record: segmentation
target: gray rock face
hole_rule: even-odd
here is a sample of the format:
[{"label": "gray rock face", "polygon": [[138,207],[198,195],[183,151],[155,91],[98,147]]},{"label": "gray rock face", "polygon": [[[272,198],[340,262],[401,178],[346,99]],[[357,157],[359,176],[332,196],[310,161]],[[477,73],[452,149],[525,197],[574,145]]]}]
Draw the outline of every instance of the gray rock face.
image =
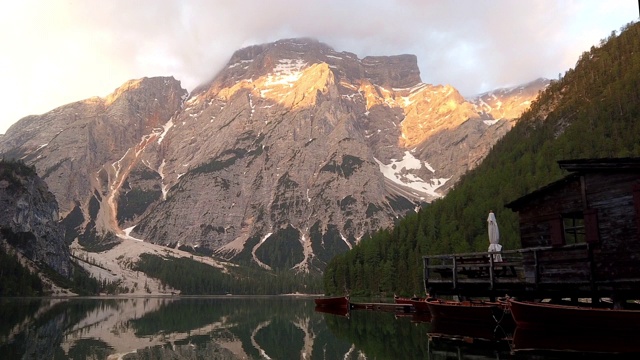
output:
[{"label": "gray rock face", "polygon": [[[507,109],[506,105],[481,108],[482,103],[465,100],[453,87],[421,83],[415,55],[368,57],[361,59],[349,52],[337,52],[326,45],[310,39],[290,39],[241,49],[233,55],[225,68],[212,80],[195,89],[187,100],[178,82],[170,78],[141,79],[127,83],[106,99],[92,99],[60,107],[44,115],[22,119],[0,139],[0,152],[34,163],[61,202],[61,211],[74,231],[133,237],[170,246],[183,246],[209,253],[213,252],[233,261],[257,264],[267,269],[321,270],[331,257],[350,248],[367,234],[389,226],[399,217],[421,204],[443,196],[463,173],[479,164],[494,143],[512,127],[508,120],[495,120],[491,111]],[[532,99],[519,92],[519,105]],[[515,115],[518,111],[500,113],[500,117]]]},{"label": "gray rock face", "polygon": [[70,277],[71,271],[71,266],[69,250],[64,241],[64,230],[59,222],[58,206],[54,196],[48,189],[46,183],[39,178],[33,170],[21,164],[10,162],[0,162],[0,216],[0,237],[27,257],[34,262],[47,265],[63,276]]}]

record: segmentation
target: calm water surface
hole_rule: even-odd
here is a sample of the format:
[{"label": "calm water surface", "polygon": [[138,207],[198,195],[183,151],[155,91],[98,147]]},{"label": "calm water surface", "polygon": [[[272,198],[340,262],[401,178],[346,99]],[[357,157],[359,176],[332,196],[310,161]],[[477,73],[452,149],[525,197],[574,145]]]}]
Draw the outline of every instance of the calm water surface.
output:
[{"label": "calm water surface", "polygon": [[[511,336],[509,329],[463,324],[433,324],[423,317],[410,314],[400,314],[362,310],[353,310],[347,314],[332,314],[315,311],[313,299],[289,297],[226,297],[213,298],[133,298],[97,299],[93,298],[63,299],[0,299],[0,359],[294,359],[552,359],[585,358],[582,352],[514,351],[512,342],[504,339],[504,335]],[[598,354],[603,359],[613,358],[614,354]],[[597,354],[589,353],[590,359]]]}]

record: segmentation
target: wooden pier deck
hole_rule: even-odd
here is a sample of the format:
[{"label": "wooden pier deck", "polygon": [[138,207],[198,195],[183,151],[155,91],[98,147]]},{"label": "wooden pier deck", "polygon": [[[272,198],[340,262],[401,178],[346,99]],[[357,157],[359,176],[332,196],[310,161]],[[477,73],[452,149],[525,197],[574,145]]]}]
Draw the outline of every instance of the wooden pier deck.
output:
[{"label": "wooden pier deck", "polygon": [[588,244],[581,243],[557,247],[543,247],[506,251],[501,252],[503,261],[497,263],[489,252],[427,256],[423,256],[425,290],[430,296],[449,295],[456,295],[463,298],[486,297],[494,298],[508,295],[524,298],[569,297],[601,297],[610,294],[610,283],[598,281],[593,275],[593,253]]}]

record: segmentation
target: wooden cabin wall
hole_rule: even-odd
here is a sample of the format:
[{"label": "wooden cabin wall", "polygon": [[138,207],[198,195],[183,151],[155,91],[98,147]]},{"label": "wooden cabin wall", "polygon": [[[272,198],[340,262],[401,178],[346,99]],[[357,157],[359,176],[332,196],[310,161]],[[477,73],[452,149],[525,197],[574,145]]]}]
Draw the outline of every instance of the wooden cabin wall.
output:
[{"label": "wooden cabin wall", "polygon": [[567,213],[577,211],[582,211],[583,207],[580,179],[575,179],[564,186],[552,189],[539,197],[533,200],[519,210],[521,248],[527,248],[545,246],[551,246],[551,223],[563,213]]},{"label": "wooden cabin wall", "polygon": [[597,174],[588,174],[585,179],[587,198],[590,208],[597,209],[602,251],[611,251],[616,248],[623,248],[639,242],[633,195],[633,187],[638,179],[638,174],[613,174],[609,175]]},{"label": "wooden cabin wall", "polygon": [[[519,210],[521,244],[523,248],[552,246],[553,221],[558,221],[561,214],[584,211],[586,206],[597,211],[598,244],[593,244],[593,278],[599,282],[606,282],[612,279],[623,279],[640,278],[640,243],[637,212],[632,189],[639,183],[640,174],[628,173],[588,173],[584,176],[587,205],[583,201],[582,187],[579,177],[550,189],[528,203]],[[588,263],[579,261],[570,266],[572,256],[568,252],[564,254],[553,254],[553,260],[539,269],[538,280],[542,282],[551,281],[555,276],[571,280],[588,279],[590,275]],[[527,258],[525,267],[531,272],[532,259]],[[551,259],[538,258],[539,262],[544,263]],[[566,262],[562,259],[566,255]],[[584,254],[584,261],[588,260]]]},{"label": "wooden cabin wall", "polygon": [[640,174],[626,173],[618,174],[587,174],[585,178],[586,190],[589,206],[597,210],[598,224],[600,239],[600,243],[594,247],[595,276],[596,280],[632,278],[640,278],[640,242],[638,225],[633,194],[633,189],[640,178]]},{"label": "wooden cabin wall", "polygon": [[[530,256],[523,257],[525,280],[527,283],[550,284],[588,284],[591,277],[591,268],[590,268],[588,251],[586,247],[578,247],[569,249],[550,249],[537,252],[536,257]],[[536,268],[536,261],[538,265]]]}]

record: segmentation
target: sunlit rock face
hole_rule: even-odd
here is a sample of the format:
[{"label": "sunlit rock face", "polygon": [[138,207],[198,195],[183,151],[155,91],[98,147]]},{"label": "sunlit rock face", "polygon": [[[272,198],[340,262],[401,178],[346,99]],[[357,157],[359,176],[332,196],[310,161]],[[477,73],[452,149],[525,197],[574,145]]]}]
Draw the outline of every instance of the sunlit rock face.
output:
[{"label": "sunlit rock face", "polygon": [[96,97],[62,106],[42,115],[25,117],[12,126],[0,140],[0,153],[7,157],[20,159],[35,166],[39,174],[46,182],[58,201],[61,215],[65,217],[72,213],[81,229],[95,228],[98,232],[115,231],[115,197],[126,181],[131,170],[142,162],[152,166],[151,160],[143,160],[143,150],[161,136],[164,130],[163,126],[179,111],[187,92],[180,87],[180,82],[172,78],[145,78],[128,81],[106,98]]},{"label": "sunlit rock face", "polygon": [[538,93],[543,90],[549,85],[550,80],[541,78],[525,84],[508,88],[502,88],[487,92],[479,95],[470,100],[473,104],[478,114],[487,119],[504,119],[513,121],[519,118],[520,115],[530,107],[532,101],[537,98]]},{"label": "sunlit rock face", "polygon": [[[506,111],[510,103],[521,105],[529,100],[522,91],[517,99],[486,108],[480,100],[466,101],[454,87],[421,83],[416,56],[406,55],[359,58],[350,52],[337,52],[325,44],[309,39],[290,39],[238,50],[220,73],[187,96],[173,78],[144,79],[129,82],[105,99],[93,99],[61,107],[45,115],[25,118],[12,127],[0,141],[0,151],[20,157],[36,165],[60,201],[67,224],[79,233],[113,234],[216,254],[236,262],[251,263],[270,269],[321,270],[331,257],[351,247],[367,234],[392,225],[395,220],[421,204],[443,196],[463,173],[477,165],[496,141],[510,129],[509,117],[527,107]],[[501,110],[499,118],[494,118],[495,109]]]}]

